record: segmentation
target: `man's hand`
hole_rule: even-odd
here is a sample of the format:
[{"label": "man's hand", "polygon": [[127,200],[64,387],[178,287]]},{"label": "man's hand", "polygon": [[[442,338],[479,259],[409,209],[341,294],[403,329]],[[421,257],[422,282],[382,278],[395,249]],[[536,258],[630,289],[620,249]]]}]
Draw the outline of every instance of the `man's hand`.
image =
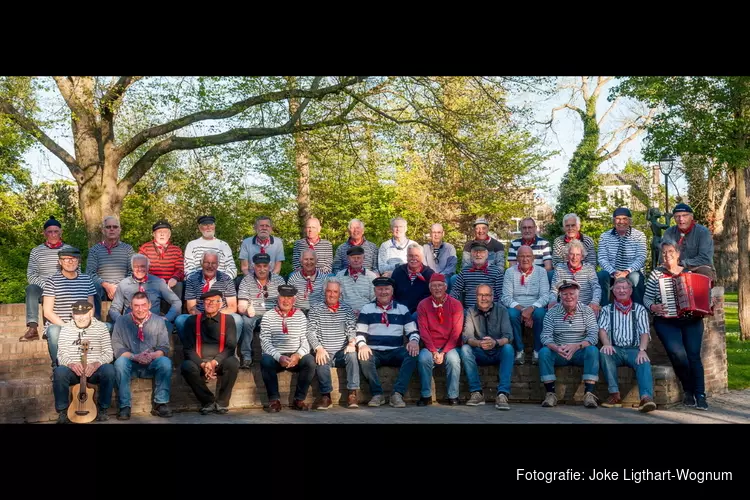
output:
[{"label": "man's hand", "polygon": [[298,353],[295,353],[291,355],[289,364],[288,364],[287,368],[292,368],[298,365],[299,361],[300,361],[301,357]]},{"label": "man's hand", "polygon": [[480,347],[484,350],[490,350],[494,348],[497,344],[497,342],[494,338],[487,336],[480,340]]},{"label": "man's hand", "polygon": [[282,367],[287,368],[288,368],[291,361],[291,358],[283,355],[281,355],[278,361],[281,365]]},{"label": "man's hand", "polygon": [[86,377],[91,377],[97,369],[101,366],[101,362],[96,362],[92,363],[88,363],[86,367]]},{"label": "man's hand", "polygon": [[595,303],[591,303],[589,304],[590,310],[591,308],[594,313],[596,317],[598,317],[601,309],[601,305]]},{"label": "man's hand", "polygon": [[418,355],[419,353],[419,343],[413,340],[407,343],[406,348],[409,355],[413,357]]},{"label": "man's hand", "polygon": [[441,352],[436,352],[434,353],[435,355],[434,360],[435,364],[439,365],[443,364],[445,356],[445,353]]},{"label": "man's hand", "polygon": [[615,351],[614,347],[612,345],[608,345],[606,346],[602,346],[600,350],[600,352],[606,355],[612,355],[616,352]]},{"label": "man's hand", "polygon": [[662,316],[665,314],[666,310],[664,304],[652,304],[650,308],[653,313],[657,315]]},{"label": "man's hand", "polygon": [[363,344],[358,347],[358,359],[361,361],[366,361],[371,357],[372,353],[372,352],[368,345],[364,344]]},{"label": "man's hand", "polygon": [[535,308],[533,306],[529,306],[522,310],[521,315],[522,317],[525,321],[532,320],[532,316]]},{"label": "man's hand", "polygon": [[315,351],[315,360],[318,365],[324,365],[328,363],[330,359],[330,357],[328,353],[322,346],[318,346]]},{"label": "man's hand", "polygon": [[623,278],[627,278],[627,277],[629,274],[629,272],[627,271],[616,271],[614,275],[615,279]]},{"label": "man's hand", "polygon": [[245,313],[248,317],[253,318],[256,314],[255,308],[253,304],[253,301],[248,301],[247,309],[246,309]]},{"label": "man's hand", "polygon": [[83,371],[83,367],[81,363],[74,363],[67,365],[76,375],[80,377],[82,375]]},{"label": "man's hand", "polygon": [[641,364],[647,362],[651,361],[650,360],[646,352],[647,351],[639,351],[639,352],[636,358],[636,364]]},{"label": "man's hand", "polygon": [[103,282],[102,285],[111,301],[114,297],[115,293],[117,289],[117,285],[106,282]]},{"label": "man's hand", "polygon": [[175,285],[179,282],[174,278],[170,278],[167,283],[169,288],[171,289],[175,287]]},{"label": "man's hand", "polygon": [[579,344],[566,344],[560,347],[560,353],[566,360],[571,360],[575,353],[579,348]]},{"label": "man's hand", "polygon": [[346,354],[356,352],[355,342],[349,342],[345,348],[344,353]]}]

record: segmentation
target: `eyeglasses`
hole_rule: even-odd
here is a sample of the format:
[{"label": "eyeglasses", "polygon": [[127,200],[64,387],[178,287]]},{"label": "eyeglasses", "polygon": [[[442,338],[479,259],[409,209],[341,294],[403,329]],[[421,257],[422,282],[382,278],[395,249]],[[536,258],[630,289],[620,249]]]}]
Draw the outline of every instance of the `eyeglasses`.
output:
[{"label": "eyeglasses", "polygon": [[106,225],[108,226],[103,226],[107,229],[116,229],[120,227],[117,225]]},{"label": "eyeglasses", "polygon": [[490,298],[494,295],[490,294],[477,294],[477,297],[486,298]]},{"label": "eyeglasses", "polygon": [[218,304],[222,303],[222,299],[218,299],[212,300],[207,299],[203,301],[206,304]]}]

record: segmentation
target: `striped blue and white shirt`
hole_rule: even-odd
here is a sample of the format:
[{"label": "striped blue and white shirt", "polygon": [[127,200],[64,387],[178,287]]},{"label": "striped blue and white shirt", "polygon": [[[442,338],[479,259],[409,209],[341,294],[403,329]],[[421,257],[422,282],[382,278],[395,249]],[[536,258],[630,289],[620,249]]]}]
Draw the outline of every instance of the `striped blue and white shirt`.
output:
[{"label": "striped blue and white shirt", "polygon": [[309,280],[312,287],[312,291],[308,291],[308,279],[302,276],[301,271],[296,271],[290,274],[287,280],[287,284],[295,286],[297,290],[295,306],[307,312],[312,305],[324,301],[324,296],[323,287],[326,275],[319,269],[316,269],[315,275]]},{"label": "striped blue and white shirt", "polygon": [[[535,240],[531,247],[534,257],[534,264],[544,268],[544,261],[552,261],[552,248],[549,241],[538,236],[535,236]],[[519,238],[511,241],[508,253],[508,263],[515,263],[518,250],[523,244],[523,239]]]},{"label": "striped blue and white shirt", "polygon": [[356,318],[352,308],[341,302],[336,312],[332,312],[325,303],[317,303],[311,307],[308,317],[308,328],[307,332],[308,340],[312,353],[321,345],[331,356],[346,347],[349,340],[356,338]]},{"label": "striped blue and white shirt", "polygon": [[499,302],[502,296],[503,286],[503,277],[504,269],[495,265],[489,265],[485,271],[479,270],[471,271],[472,267],[465,267],[457,277],[450,294],[453,297],[462,302],[464,308],[468,308],[473,307],[476,303],[476,287],[481,284],[489,284],[493,291],[493,302]]},{"label": "striped blue and white shirt", "polygon": [[[363,241],[361,245],[364,251],[363,267],[367,269],[374,270],[378,270],[378,249],[377,245],[367,240],[363,236]],[[350,239],[338,247],[337,247],[333,265],[333,272],[336,273],[348,267],[348,256],[346,252],[353,246]]]},{"label": "striped blue and white shirt", "polygon": [[73,319],[67,322],[61,327],[58,343],[58,354],[57,359],[60,366],[66,366],[73,363],[80,363],[82,358],[81,344],[83,340],[89,340],[89,347],[87,355],[87,364],[92,364],[96,362],[103,364],[111,363],[113,359],[113,350],[110,334],[106,324],[92,317],[89,327],[82,329],[77,327]]},{"label": "striped blue and white shirt", "polygon": [[90,248],[87,260],[86,272],[94,282],[100,284],[104,282],[113,284],[117,284],[123,279],[131,274],[131,265],[130,258],[135,252],[131,245],[119,241],[117,245],[109,250],[100,242]]},{"label": "striped blue and white shirt", "polygon": [[274,308],[277,304],[278,292],[278,286],[285,284],[284,278],[278,275],[270,273],[265,285],[260,287],[252,272],[243,278],[239,286],[238,293],[238,300],[246,300],[253,305],[255,312],[255,316],[262,316],[265,312]]},{"label": "striped blue and white shirt", "polygon": [[[204,278],[202,269],[190,274],[185,281],[184,292],[185,303],[189,300],[196,300],[196,308],[202,313],[204,309],[203,299],[200,298],[203,292]],[[213,279],[209,281],[210,285],[209,290],[217,290],[223,293],[222,302],[222,309],[228,306],[225,298],[237,296],[236,291],[232,277],[218,270]]]},{"label": "striped blue and white shirt", "polygon": [[[357,322],[357,346],[364,342],[373,350],[386,351],[396,349],[404,346],[404,336],[410,341],[419,342],[420,338],[416,324],[406,306],[395,301],[391,301],[390,309],[383,309],[375,302],[371,302],[362,306]],[[387,314],[388,325],[382,321],[383,311]]]},{"label": "striped blue and white shirt", "polygon": [[628,270],[630,272],[638,271],[643,272],[645,264],[647,252],[647,241],[644,233],[636,229],[631,227],[625,235],[621,236],[617,233],[616,229],[609,230],[603,233],[599,239],[598,256],[599,264],[602,269],[610,274],[620,271]]},{"label": "striped blue and white shirt", "polygon": [[[317,243],[313,244],[312,250],[315,252],[317,260],[316,267],[325,274],[332,273],[333,255],[333,251],[331,241],[320,239]],[[294,270],[298,270],[302,267],[301,262],[301,255],[303,251],[311,249],[307,239],[303,238],[294,242],[292,264]]]},{"label": "striped blue and white shirt", "polygon": [[58,272],[46,281],[43,291],[43,296],[55,297],[53,310],[63,322],[67,322],[72,319],[72,306],[76,301],[83,300],[88,300],[89,296],[94,296],[96,292],[93,281],[90,276],[86,274],[78,273],[76,277],[72,279],[65,277],[62,272]]},{"label": "striped blue and white shirt", "polygon": [[295,309],[293,316],[285,317],[288,333],[283,333],[283,326],[282,317],[274,308],[265,313],[261,319],[260,338],[262,352],[273,357],[277,362],[282,355],[290,355],[296,353],[303,357],[311,351],[307,337],[307,319],[305,315],[300,309]]},{"label": "striped blue and white shirt", "polygon": [[579,301],[586,305],[593,303],[597,305],[601,303],[601,296],[602,292],[595,269],[591,264],[584,262],[581,269],[575,273],[571,271],[567,263],[559,264],[555,266],[552,278],[549,297],[549,302],[558,302],[558,288],[562,280],[575,280],[580,286]]},{"label": "striped blue and white shirt", "polygon": [[[565,242],[566,237],[565,233],[555,239],[553,243],[552,254],[552,258],[553,266],[567,262],[568,248],[569,244]],[[581,241],[586,251],[586,255],[583,260],[595,267],[597,266],[597,257],[595,244],[592,238],[581,233]]]},{"label": "striped blue and white shirt", "polygon": [[598,322],[600,329],[605,330],[612,345],[625,348],[637,348],[640,344],[640,336],[643,334],[648,334],[650,340],[650,326],[648,312],[642,305],[633,302],[632,308],[626,315],[615,309],[614,304],[609,304],[601,309]]},{"label": "striped blue and white shirt", "polygon": [[566,312],[563,305],[559,304],[548,311],[545,316],[543,324],[543,330],[540,336],[542,345],[553,343],[557,345],[572,344],[587,341],[592,345],[598,345],[598,325],[594,312],[588,306],[578,302],[575,312],[566,319]]},{"label": "striped blue and white shirt", "polygon": [[217,238],[207,240],[202,237],[191,241],[187,244],[184,254],[184,272],[186,276],[202,268],[202,257],[206,250],[213,250],[217,252],[219,261],[218,270],[228,275],[233,280],[237,275],[237,269],[230,246],[224,241]]},{"label": "striped blue and white shirt", "polygon": [[336,277],[341,281],[341,300],[346,303],[356,311],[360,311],[364,305],[375,300],[374,287],[372,283],[377,276],[375,273],[363,267],[364,274],[358,273],[355,281],[349,273],[348,267],[336,273]]},{"label": "striped blue and white shirt", "polygon": [[[36,285],[42,288],[47,279],[61,270],[58,251],[72,249],[71,245],[64,243],[60,248],[50,248],[44,244],[38,245],[31,250],[27,268],[27,278],[28,284]],[[81,272],[80,267],[80,260],[79,263],[79,272]]]}]

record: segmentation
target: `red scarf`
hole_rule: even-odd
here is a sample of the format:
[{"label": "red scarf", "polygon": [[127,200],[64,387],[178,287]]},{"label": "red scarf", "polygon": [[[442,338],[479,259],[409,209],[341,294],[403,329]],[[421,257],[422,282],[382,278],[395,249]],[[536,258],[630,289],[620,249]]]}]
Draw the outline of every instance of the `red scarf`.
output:
[{"label": "red scarf", "polygon": [[315,246],[314,245],[318,244],[321,240],[321,238],[319,236],[316,241],[313,243],[311,243],[311,240],[306,238],[307,246],[308,244],[309,249],[314,250],[315,250]]},{"label": "red scarf", "polygon": [[571,238],[566,235],[564,241],[566,242],[564,243],[569,243],[574,240],[582,240],[582,234],[579,232],[576,237]]},{"label": "red scarf", "polygon": [[163,246],[157,244],[155,240],[152,242],[157,254],[159,259],[164,259],[165,257],[166,250],[169,244],[169,242]]},{"label": "red scarf", "polygon": [[583,261],[580,266],[576,268],[573,268],[570,263],[569,261],[567,264],[568,268],[573,275],[575,276],[575,274],[581,270],[583,266]]},{"label": "red scarf", "polygon": [[696,225],[695,221],[693,220],[688,228],[684,233],[680,230],[681,236],[678,242],[679,245],[682,245],[684,239],[693,229]]},{"label": "red scarf", "polygon": [[277,307],[274,308],[274,309],[278,315],[282,318],[282,331],[284,334],[288,334],[289,332],[286,321],[286,318],[289,317],[293,316],[296,311],[296,308],[292,308],[289,312],[285,314],[281,312],[281,310]]},{"label": "red scarf", "polygon": [[349,274],[352,279],[356,282],[358,278],[358,274],[366,275],[364,267],[359,270],[360,271],[354,271],[349,265],[348,270]]},{"label": "red scarf", "polygon": [[518,272],[521,274],[520,283],[521,285],[525,286],[525,278],[531,276],[534,270],[533,263],[532,266],[528,272],[521,271],[520,264],[517,267]]},{"label": "red scarf", "polygon": [[337,312],[340,306],[340,302],[337,302],[337,303],[331,306],[332,305],[327,305],[328,308],[330,312],[334,313],[338,313]]},{"label": "red scarf", "polygon": [[103,240],[101,243],[105,248],[110,256],[112,252],[112,249],[116,247],[119,243],[119,240],[113,244],[114,245],[109,246],[106,244],[106,240]]},{"label": "red scarf", "polygon": [[63,246],[63,241],[61,240],[57,242],[59,243],[53,244],[51,244],[46,241],[45,240],[44,245],[51,249],[55,249],[59,248]]},{"label": "red scarf", "polygon": [[615,308],[623,314],[626,315],[630,312],[633,306],[633,302],[631,298],[627,300],[628,301],[622,302],[615,300],[614,304]]},{"label": "red scarf", "polygon": [[[205,277],[207,276],[203,275],[202,274],[203,280],[202,293],[205,293],[209,291],[211,287],[211,280]],[[212,279],[216,280],[216,276]]]},{"label": "red scarf", "polygon": [[410,281],[414,281],[415,279],[419,279],[424,282],[426,281],[422,273],[424,270],[424,265],[420,263],[420,267],[418,271],[417,272],[413,272],[407,268],[408,273]]},{"label": "red scarf", "polygon": [[571,312],[565,312],[564,314],[563,321],[568,321],[568,320],[573,318],[575,314],[576,310],[575,309]]},{"label": "red scarf", "polygon": [[140,323],[139,323],[133,315],[132,311],[131,313],[131,317],[133,322],[137,325],[138,329],[138,337],[141,342],[145,341],[144,340],[144,336],[143,327],[145,323],[149,320],[151,316],[151,312],[149,310],[149,312],[145,319]]},{"label": "red scarf", "polygon": [[[148,280],[148,274],[146,274],[143,279],[139,280],[133,275],[132,277],[135,282],[138,283],[139,287],[139,292],[145,292],[145,288],[143,286]],[[203,290],[205,291],[203,292],[207,291],[209,290]]]},{"label": "red scarf", "polygon": [[[258,290],[258,292],[256,296],[256,298],[260,298],[263,292],[263,287],[257,279],[258,278],[254,278],[256,283],[256,286]],[[267,284],[270,280],[270,273],[269,276],[266,281]]]},{"label": "red scarf", "polygon": [[363,236],[361,240],[358,242],[354,242],[351,237],[349,238],[348,242],[350,246],[362,246],[362,245],[366,240],[367,239]]},{"label": "red scarf", "polygon": [[270,238],[269,238],[265,240],[260,240],[260,239],[256,237],[256,242],[259,247],[260,247],[260,251],[261,255],[266,253],[265,247],[269,245],[270,243]]},{"label": "red scarf", "polygon": [[469,272],[483,272],[484,274],[488,274],[488,262],[485,262],[484,266],[478,268],[473,266],[473,267],[469,269]]},{"label": "red scarf", "polygon": [[439,323],[443,324],[444,320],[443,315],[443,307],[446,300],[444,296],[443,301],[439,303],[435,302],[434,297],[432,300],[432,304],[436,311]]},{"label": "red scarf", "polygon": [[536,238],[532,238],[534,239],[528,240],[522,239],[521,244],[521,246],[527,246],[532,247],[536,242]]},{"label": "red scarf", "polygon": [[381,319],[381,323],[386,325],[388,328],[390,325],[387,313],[388,310],[392,309],[392,300],[387,306],[383,307],[376,303],[376,307],[378,307],[382,312]]},{"label": "red scarf", "polygon": [[312,275],[309,276],[305,275],[303,270],[299,270],[302,277],[306,280],[306,287],[305,291],[304,298],[307,298],[309,293],[313,293],[313,280],[310,278],[316,277],[317,273],[317,269]]}]

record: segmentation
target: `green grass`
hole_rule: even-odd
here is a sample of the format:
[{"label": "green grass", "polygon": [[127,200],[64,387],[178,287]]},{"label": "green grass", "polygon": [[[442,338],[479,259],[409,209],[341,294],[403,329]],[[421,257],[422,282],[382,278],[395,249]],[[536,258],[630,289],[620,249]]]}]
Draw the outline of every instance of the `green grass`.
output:
[{"label": "green grass", "polygon": [[738,300],[738,292],[727,292],[724,294],[724,298],[725,302],[737,302]]},{"label": "green grass", "polygon": [[750,341],[739,341],[739,330],[738,311],[736,307],[725,307],[725,319],[727,350],[728,374],[728,388],[735,390],[750,388]]}]

